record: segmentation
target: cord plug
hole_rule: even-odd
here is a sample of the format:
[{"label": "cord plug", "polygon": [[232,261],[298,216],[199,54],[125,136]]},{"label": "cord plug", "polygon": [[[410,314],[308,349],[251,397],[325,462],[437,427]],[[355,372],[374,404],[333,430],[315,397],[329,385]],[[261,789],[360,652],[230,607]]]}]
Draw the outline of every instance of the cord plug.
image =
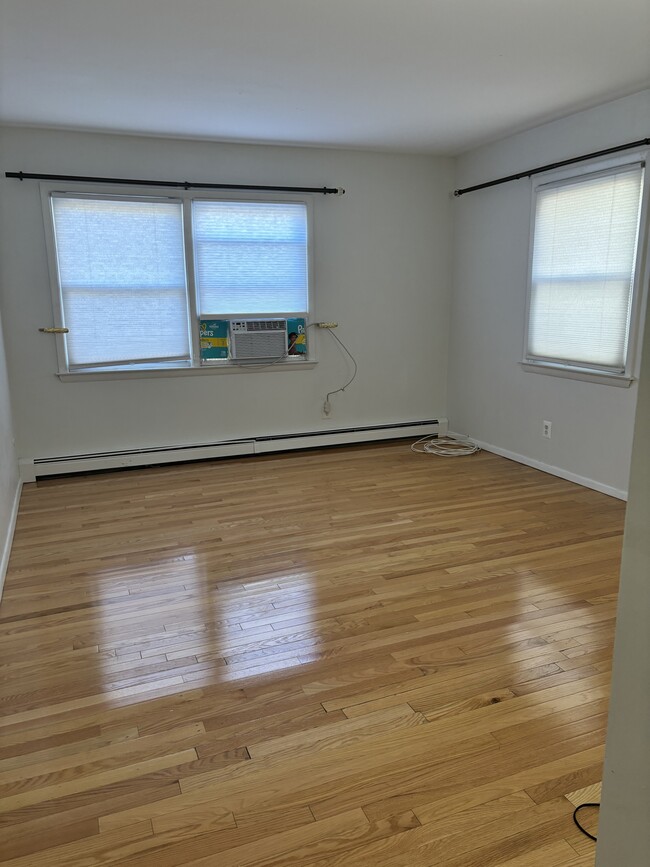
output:
[{"label": "cord plug", "polygon": [[334,329],[338,327],[338,322],[317,322],[316,324],[319,328],[324,329]]},{"label": "cord plug", "polygon": [[329,400],[327,399],[326,398],[322,406],[322,413],[323,417],[327,418],[330,416],[331,412],[331,405]]}]

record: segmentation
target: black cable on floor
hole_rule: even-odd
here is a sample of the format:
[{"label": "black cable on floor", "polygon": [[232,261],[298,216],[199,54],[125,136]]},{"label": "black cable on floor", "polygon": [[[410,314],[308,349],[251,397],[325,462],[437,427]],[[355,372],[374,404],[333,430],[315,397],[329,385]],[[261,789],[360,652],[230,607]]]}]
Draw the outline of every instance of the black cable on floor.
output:
[{"label": "black cable on floor", "polygon": [[573,820],[575,824],[581,832],[593,841],[597,841],[597,837],[588,832],[580,823],[578,820],[577,815],[579,811],[586,807],[600,807],[600,803],[594,803],[586,803],[582,804],[575,808],[573,815]]}]

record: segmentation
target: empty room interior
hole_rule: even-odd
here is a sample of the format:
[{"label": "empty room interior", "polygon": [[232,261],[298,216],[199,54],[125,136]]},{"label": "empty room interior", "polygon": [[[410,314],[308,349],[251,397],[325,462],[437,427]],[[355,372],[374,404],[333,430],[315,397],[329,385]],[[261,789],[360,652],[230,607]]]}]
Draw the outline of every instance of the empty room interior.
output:
[{"label": "empty room interior", "polygon": [[650,329],[647,320],[650,187],[650,5],[647,0],[493,0],[211,0],[0,0],[0,865],[32,867],[648,867],[650,860]]}]

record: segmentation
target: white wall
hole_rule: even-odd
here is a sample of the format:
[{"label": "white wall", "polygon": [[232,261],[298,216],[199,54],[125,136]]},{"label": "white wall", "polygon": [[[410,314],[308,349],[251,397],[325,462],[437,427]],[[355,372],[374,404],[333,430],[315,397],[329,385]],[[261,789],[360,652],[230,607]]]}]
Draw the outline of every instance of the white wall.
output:
[{"label": "white wall", "polygon": [[20,490],[18,478],[18,469],[14,447],[13,427],[3,339],[2,322],[0,318],[0,596],[1,594],[9,556]]},{"label": "white wall", "polygon": [[215,182],[344,186],[345,197],[315,197],[315,318],[340,321],[339,337],[349,343],[359,362],[358,379],[348,391],[334,397],[332,419],[320,418],[324,393],[345,383],[350,368],[328,333],[315,334],[319,363],[313,370],[62,383],[57,376],[54,338],[37,333],[38,327],[52,324],[51,298],[44,243],[43,220],[37,182],[0,179],[0,230],[5,241],[2,310],[11,327],[7,334],[7,353],[12,376],[16,437],[20,457],[43,457],[136,447],[208,442],[229,438],[405,421],[446,415],[446,375],[449,316],[452,160],[356,151],[221,144],[148,137],[134,137],[6,127],[3,131],[3,171],[180,179]]},{"label": "white wall", "polygon": [[650,850],[650,741],[648,737],[650,714],[650,602],[650,483],[650,320],[646,328],[633,449],[630,494],[627,510],[618,608],[613,677],[603,782],[603,794],[597,854],[597,867],[647,867]]},{"label": "white wall", "polygon": [[[463,196],[455,201],[452,315],[449,364],[449,428],[530,460],[555,467],[565,474],[595,482],[602,489],[623,493],[627,487],[637,386],[627,389],[525,372],[518,363],[522,360],[532,182],[525,179]],[[458,159],[456,185],[461,188],[529,168],[650,136],[650,91],[645,91],[514,136],[468,153]],[[552,440],[542,439],[542,420],[553,421]]]}]

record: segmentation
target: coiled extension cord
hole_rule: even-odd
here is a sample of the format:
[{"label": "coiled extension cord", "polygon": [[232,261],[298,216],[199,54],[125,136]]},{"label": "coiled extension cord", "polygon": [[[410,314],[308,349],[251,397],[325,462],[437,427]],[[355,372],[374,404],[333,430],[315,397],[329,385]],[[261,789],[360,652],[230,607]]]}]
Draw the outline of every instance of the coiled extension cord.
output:
[{"label": "coiled extension cord", "polygon": [[428,436],[420,439],[411,445],[412,452],[431,454],[442,456],[453,457],[465,456],[474,454],[480,451],[480,447],[468,437],[452,436],[439,437],[435,436]]}]

